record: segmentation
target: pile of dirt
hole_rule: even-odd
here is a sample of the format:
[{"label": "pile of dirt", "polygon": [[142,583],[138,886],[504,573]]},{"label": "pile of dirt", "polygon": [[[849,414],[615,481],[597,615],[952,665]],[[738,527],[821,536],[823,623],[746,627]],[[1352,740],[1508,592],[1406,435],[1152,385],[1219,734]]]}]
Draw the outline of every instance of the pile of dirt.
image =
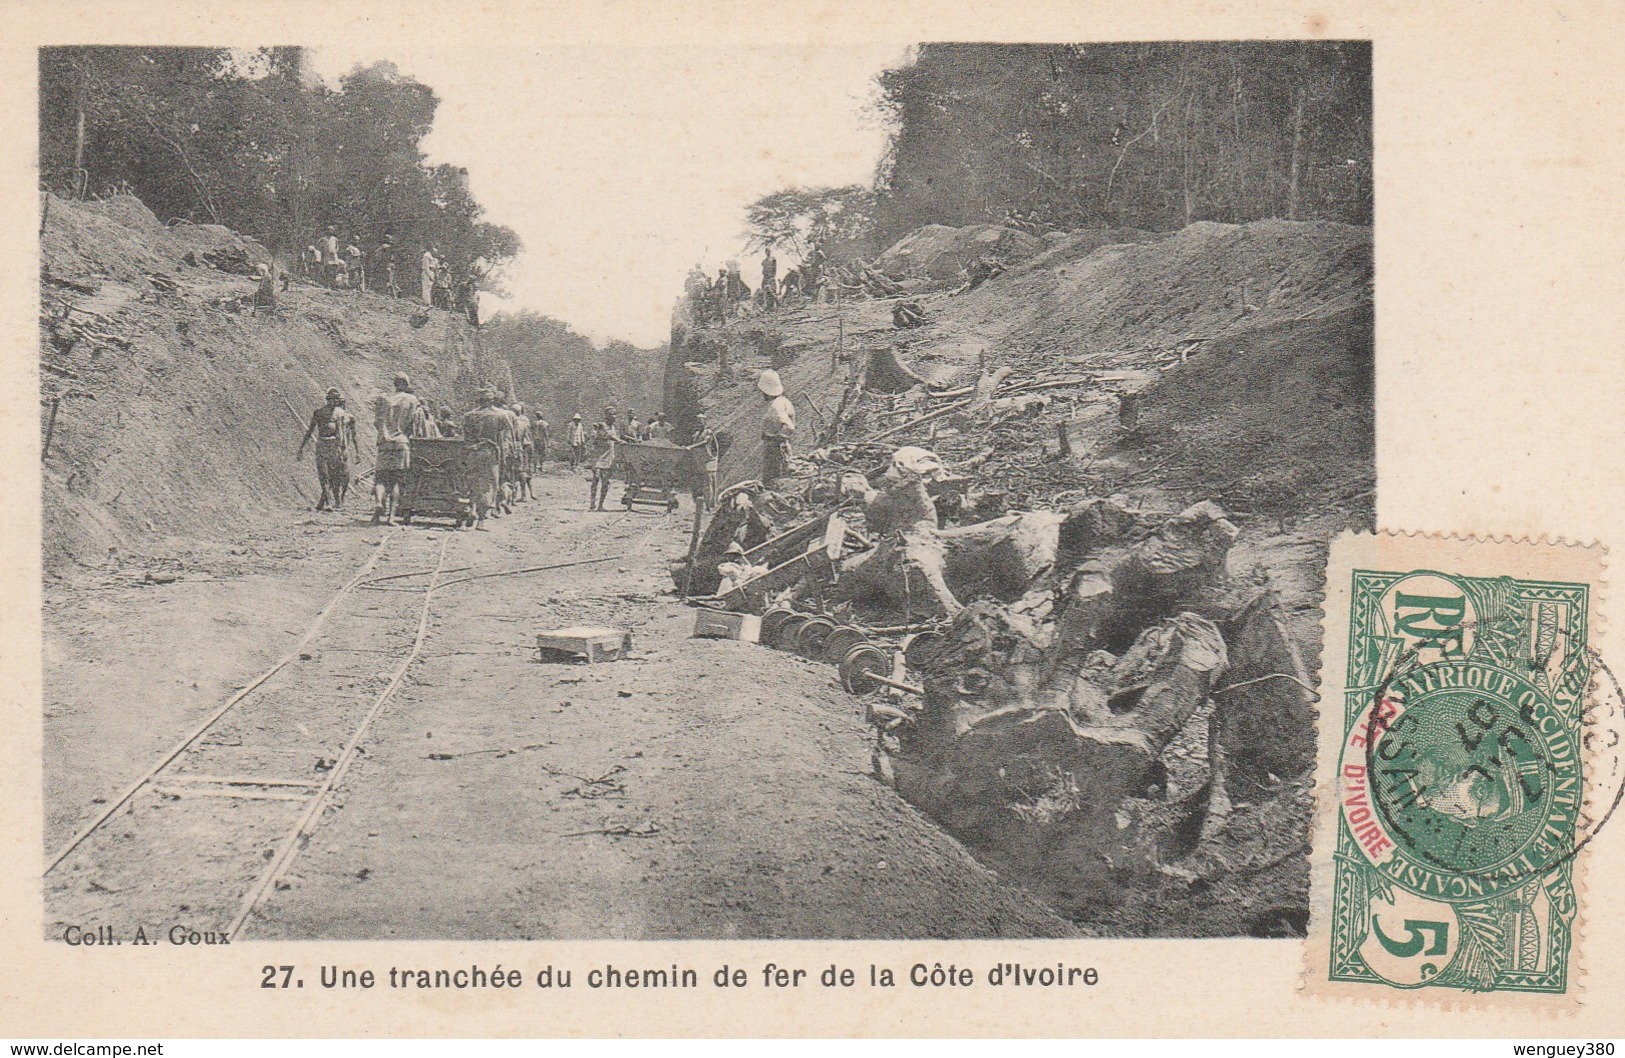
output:
[{"label": "pile of dirt", "polygon": [[1135,423],[1107,448],[1113,454],[1135,454],[1145,461],[1167,460],[1157,477],[1162,487],[1216,496],[1233,512],[1266,516],[1286,526],[1299,514],[1370,497],[1374,489],[1373,312],[1368,302],[1323,317],[1274,323],[1225,335],[1204,345],[1137,394]]},{"label": "pile of dirt", "polygon": [[152,273],[166,273],[181,266],[208,267],[238,275],[253,275],[258,267],[272,265],[272,255],[262,244],[219,225],[198,225],[182,222],[166,227],[137,197],[122,194],[102,201],[72,202],[46,194],[46,223],[41,239],[43,272],[50,278],[99,282],[103,277],[138,283]]},{"label": "pile of dirt", "polygon": [[307,417],[329,386],[339,387],[362,422],[360,474],[372,466],[369,398],[404,369],[425,398],[449,401],[460,365],[457,353],[468,329],[464,316],[435,310],[427,327],[410,325],[422,308],[409,301],[293,283],[273,315],[252,316],[253,268],[271,261],[265,247],[220,227],[200,225],[164,226],[136,199],[124,196],[101,202],[80,203],[49,197],[41,243],[41,431],[51,439],[44,460],[44,563],[48,576],[119,565],[130,552],[160,552],[169,537],[224,540],[255,523],[261,507],[309,506],[316,490],[312,454],[293,460]]},{"label": "pile of dirt", "polygon": [[957,228],[941,225],[928,225],[912,232],[886,250],[873,264],[877,269],[896,280],[924,278],[944,282],[956,279],[968,263],[987,256],[997,257],[1008,266],[1027,259],[1044,249],[1043,241],[1029,233],[999,225],[986,224]]},{"label": "pile of dirt", "polygon": [[[686,399],[735,437],[723,467],[724,484],[758,475],[761,404],[752,384],[762,367],[776,368],[800,415],[794,479],[780,488],[811,512],[827,509],[854,470],[875,486],[898,446],[918,446],[934,452],[963,493],[936,506],[937,524],[874,537],[874,552],[841,559],[838,587],[759,592],[762,602],[870,628],[932,622],[921,601],[993,607],[1017,626],[1032,621],[1040,653],[1066,610],[1033,568],[1014,591],[979,590],[936,554],[961,538],[1064,517],[1102,502],[1155,521],[1204,503],[1236,527],[1228,577],[1239,607],[1198,607],[1231,642],[1236,679],[1302,673],[1270,684],[1267,724],[1199,707],[1132,777],[1148,793],[1079,807],[1070,781],[1046,771],[1012,794],[1003,749],[987,760],[986,815],[966,822],[964,797],[932,802],[956,781],[976,786],[983,773],[944,750],[900,751],[894,781],[903,792],[1003,873],[1034,888],[1075,922],[1117,934],[1253,935],[1302,934],[1307,896],[1308,763],[1301,752],[1282,760],[1277,749],[1313,745],[1312,715],[1301,700],[1319,662],[1318,625],[1326,541],[1338,528],[1370,526],[1374,512],[1372,265],[1370,230],[1346,225],[1268,220],[1245,225],[1198,223],[1172,234],[1102,229],[1045,239],[1023,264],[963,295],[912,293],[926,323],[905,331],[893,327],[891,298],[795,304],[769,317],[698,329],[672,345]],[[1214,812],[1214,723],[1233,764],[1229,811]],[[1273,644],[1262,662],[1237,645],[1253,641],[1241,614],[1264,614]],[[968,688],[991,668],[980,662],[927,677],[928,687]],[[1085,614],[1108,582],[1133,606],[1134,588],[1099,570],[1082,581]],[[914,706],[893,702],[875,713],[886,725],[921,723]],[[858,605],[844,588],[862,569],[877,583]],[[925,230],[899,246],[946,242],[945,231]],[[1031,832],[1042,837],[1031,849],[1012,847],[1012,836]],[[771,355],[747,336],[772,331]],[[874,364],[902,367],[871,380]]]},{"label": "pile of dirt", "polygon": [[1169,237],[1172,233],[1125,227],[1080,229],[1072,232],[1051,232],[1043,237],[1045,249],[1013,270],[1018,272],[1057,267],[1068,262],[1084,258],[1105,246],[1153,242]]}]

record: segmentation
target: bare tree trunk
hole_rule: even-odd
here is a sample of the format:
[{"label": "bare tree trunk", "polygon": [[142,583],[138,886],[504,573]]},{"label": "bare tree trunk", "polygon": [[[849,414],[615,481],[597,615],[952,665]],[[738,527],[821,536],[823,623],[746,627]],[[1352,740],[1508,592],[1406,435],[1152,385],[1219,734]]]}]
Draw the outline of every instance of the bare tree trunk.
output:
[{"label": "bare tree trunk", "polygon": [[1192,185],[1192,174],[1195,152],[1195,129],[1196,97],[1194,91],[1187,103],[1185,118],[1185,130],[1183,147],[1182,192],[1185,225],[1190,225],[1195,219],[1195,198]]},{"label": "bare tree trunk", "polygon": [[1297,220],[1300,202],[1300,181],[1304,115],[1307,95],[1307,85],[1300,82],[1297,91],[1292,123],[1292,146],[1290,159],[1286,216],[1290,220]]}]

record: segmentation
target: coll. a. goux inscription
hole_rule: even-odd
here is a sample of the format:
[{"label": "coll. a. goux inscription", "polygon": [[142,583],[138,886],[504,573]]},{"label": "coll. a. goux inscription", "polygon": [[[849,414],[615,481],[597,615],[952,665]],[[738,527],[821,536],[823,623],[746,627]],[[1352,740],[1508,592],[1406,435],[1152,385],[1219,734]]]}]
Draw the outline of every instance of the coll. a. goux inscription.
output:
[{"label": "coll. a. goux inscription", "polygon": [[1566,992],[1576,900],[1572,867],[1583,824],[1582,712],[1590,675],[1587,646],[1588,585],[1459,575],[1433,571],[1355,571],[1353,575],[1348,665],[1336,793],[1338,805],[1329,979],[1406,988],[1431,987],[1475,991]]}]

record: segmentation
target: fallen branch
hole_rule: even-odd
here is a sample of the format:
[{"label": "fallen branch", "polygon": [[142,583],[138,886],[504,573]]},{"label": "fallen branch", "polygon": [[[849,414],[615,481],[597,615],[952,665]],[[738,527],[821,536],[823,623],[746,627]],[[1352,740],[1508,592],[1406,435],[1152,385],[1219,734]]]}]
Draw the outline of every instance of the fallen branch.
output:
[{"label": "fallen branch", "polygon": [[636,826],[625,824],[612,824],[606,827],[564,834],[563,837],[569,838],[587,836],[643,837],[652,836],[661,832],[660,826],[652,820],[648,820],[643,824]]}]

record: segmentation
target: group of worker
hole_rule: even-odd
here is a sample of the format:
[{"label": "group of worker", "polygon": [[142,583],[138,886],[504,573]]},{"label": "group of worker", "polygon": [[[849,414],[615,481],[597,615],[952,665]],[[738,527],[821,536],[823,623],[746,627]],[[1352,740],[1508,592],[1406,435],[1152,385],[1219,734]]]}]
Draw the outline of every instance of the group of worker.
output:
[{"label": "group of worker", "polygon": [[[374,397],[373,410],[376,433],[376,465],[374,471],[374,523],[393,524],[411,464],[411,444],[414,439],[464,439],[472,456],[471,488],[476,525],[482,528],[486,517],[511,512],[513,504],[533,497],[531,477],[545,463],[550,435],[548,423],[491,386],[478,393],[477,406],[458,420],[448,404],[435,409],[414,392],[408,375],[395,374],[392,391]],[[356,418],[345,406],[345,400],[338,388],[330,388],[323,405],[314,410],[294,458],[299,459],[314,438],[320,493],[317,510],[335,510],[343,503],[352,482],[352,468],[359,455]]]},{"label": "group of worker", "polygon": [[[414,391],[408,375],[395,374],[392,392],[376,395],[372,405],[376,434],[376,463],[374,471],[374,524],[393,524],[412,463],[412,440],[462,438],[470,455],[470,482],[476,527],[483,528],[487,518],[511,512],[514,503],[533,498],[532,475],[545,464],[550,438],[549,423],[490,385],[478,391],[476,407],[458,419],[448,404],[435,409]],[[676,447],[674,427],[661,412],[645,422],[629,409],[623,422],[613,406],[605,406],[602,418],[587,429],[577,412],[564,432],[571,470],[585,467],[589,473],[589,510],[604,510],[619,444],[632,443]],[[294,458],[300,460],[313,439],[321,493],[316,510],[336,510],[343,504],[352,481],[353,465],[360,458],[357,421],[338,388],[328,389],[325,402],[313,411]],[[770,486],[787,473],[796,424],[794,409],[776,370],[763,370],[756,383],[765,405],[761,428],[763,451],[761,482]],[[687,445],[698,453],[704,479],[694,481],[695,500],[704,510],[716,503],[719,462],[725,442],[701,413]]]},{"label": "group of worker", "polygon": [[[369,252],[362,250],[359,236],[351,234],[342,246],[337,226],[329,225],[320,239],[306,247],[301,255],[300,269],[305,278],[331,288],[371,291],[399,298],[402,293],[395,236],[386,233],[380,243]],[[472,322],[478,325],[478,288],[490,269],[483,258],[476,258],[464,269],[456,269],[436,245],[425,246],[418,260],[419,297],[424,305],[467,314]]]},{"label": "group of worker", "polygon": [[714,281],[697,262],[686,277],[684,287],[692,318],[702,324],[723,322],[740,313],[742,305],[749,304],[762,311],[770,311],[801,295],[816,296],[823,282],[824,261],[821,252],[816,249],[798,266],[779,274],[779,263],[770,246],[762,257],[760,286],[754,291],[743,281],[738,260],[731,260],[719,269]]}]

